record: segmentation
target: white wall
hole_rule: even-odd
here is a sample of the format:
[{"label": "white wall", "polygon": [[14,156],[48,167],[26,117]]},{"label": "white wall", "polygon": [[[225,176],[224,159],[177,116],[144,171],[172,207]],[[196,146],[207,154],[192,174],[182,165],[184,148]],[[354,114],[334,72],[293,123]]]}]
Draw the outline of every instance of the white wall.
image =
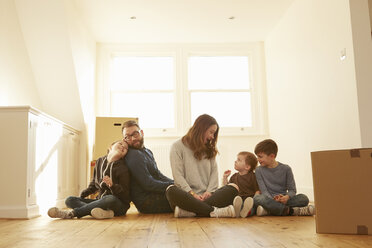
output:
[{"label": "white wall", "polygon": [[50,1],[38,0],[33,1],[21,0],[5,0],[0,2],[0,105],[6,106],[21,105],[31,105],[81,131],[81,169],[80,173],[81,179],[81,187],[85,187],[87,183],[87,175],[89,156],[89,141],[92,147],[93,137],[88,135],[95,133],[86,130],[94,130],[95,58],[95,41],[79,18],[72,2],[67,0]]},{"label": "white wall", "polygon": [[[278,160],[289,164],[293,169],[298,190],[308,194],[312,198],[312,175],[310,155],[310,151],[332,149],[353,148],[361,146],[361,138],[358,111],[358,103],[351,33],[350,13],[348,0],[296,0],[266,40],[268,105],[270,136],[277,141],[279,147]],[[340,60],[340,52],[345,48],[347,56],[345,60]]]},{"label": "white wall", "polygon": [[19,23],[15,5],[13,0],[2,0],[0,3],[0,70],[0,106],[19,105],[31,105],[42,110],[43,108],[35,82],[27,51],[25,45],[24,40]]},{"label": "white wall", "polygon": [[[343,0],[295,0],[287,12],[265,42],[267,66],[269,127],[271,137],[279,143],[278,160],[291,165],[294,171],[299,191],[311,193],[312,185],[310,152],[315,150],[349,148],[369,145],[371,120],[368,114],[370,85],[367,78],[371,78],[367,69],[371,60],[363,54],[370,51],[370,45],[365,39],[365,0]],[[63,0],[56,1],[36,0],[1,0],[0,5],[0,105],[31,105],[83,131],[82,151],[83,155],[92,150],[85,143],[93,139],[88,133],[94,126],[94,108],[95,42],[75,11],[71,1]],[[231,169],[237,152],[244,150],[252,151],[255,144],[266,137],[220,137],[218,144],[221,152],[220,160],[220,173],[227,168]],[[146,138],[146,143],[150,148],[160,141]],[[346,49],[346,59],[341,61],[339,57],[342,49]],[[175,138],[159,142],[169,145],[173,142]]]},{"label": "white wall", "polygon": [[[92,155],[95,130],[95,90],[96,56],[96,43],[90,32],[86,27],[76,10],[76,6],[70,0],[64,0],[64,4],[66,11],[68,31],[68,37],[70,38],[70,42],[72,57],[72,62],[74,66],[75,76],[77,84],[84,121],[85,128],[82,136],[81,149],[82,153],[81,154],[84,159],[83,161],[92,161]],[[84,189],[90,178],[90,166],[83,167],[82,165],[80,172],[81,177],[80,180],[82,183],[80,190]]]},{"label": "white wall", "polygon": [[17,10],[22,31],[30,59],[40,96],[45,112],[80,130],[84,129],[84,123],[81,105],[71,50],[66,15],[63,0],[55,1],[35,0],[31,1],[25,0],[15,0]]},{"label": "white wall", "polygon": [[372,91],[372,47],[371,28],[368,10],[368,4],[367,0],[350,0],[350,7],[353,43],[354,51],[355,69],[357,85],[358,99],[360,124],[362,143],[362,147],[372,147],[372,116],[371,112],[372,104],[372,99],[371,95]]}]

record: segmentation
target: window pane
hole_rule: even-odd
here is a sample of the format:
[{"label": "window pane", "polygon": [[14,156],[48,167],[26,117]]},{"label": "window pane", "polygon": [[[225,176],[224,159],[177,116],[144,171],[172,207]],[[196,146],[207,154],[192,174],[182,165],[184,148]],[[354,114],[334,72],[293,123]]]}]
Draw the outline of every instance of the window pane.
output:
[{"label": "window pane", "polygon": [[192,123],[200,115],[205,113],[215,117],[220,127],[252,127],[251,97],[249,92],[230,92],[226,93],[204,92],[198,92],[196,93],[191,93],[191,111]]},{"label": "window pane", "polygon": [[114,90],[169,90],[173,89],[174,73],[173,57],[115,57],[113,59],[112,76],[110,82],[110,88]]},{"label": "window pane", "polygon": [[207,57],[198,57],[190,57],[188,61],[188,75],[189,89],[249,89],[249,73],[248,56],[223,56],[215,57],[211,56]]},{"label": "window pane", "polygon": [[136,94],[116,93],[112,93],[111,98],[111,116],[122,117],[139,117],[140,126],[143,128],[175,128],[174,107],[174,102],[173,93],[142,93]]}]

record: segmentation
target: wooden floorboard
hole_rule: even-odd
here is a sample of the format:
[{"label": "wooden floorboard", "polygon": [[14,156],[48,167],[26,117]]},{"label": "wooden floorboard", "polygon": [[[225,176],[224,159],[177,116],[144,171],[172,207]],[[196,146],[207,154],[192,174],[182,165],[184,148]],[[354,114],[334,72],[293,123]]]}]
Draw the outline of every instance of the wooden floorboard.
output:
[{"label": "wooden floorboard", "polygon": [[0,248],[28,248],[32,247],[43,248],[49,247],[63,248],[86,247],[91,248],[118,247],[162,247],[181,247],[202,248],[207,247],[224,248],[228,247],[269,248],[290,248],[294,247],[309,248],[329,247],[352,248],[361,248],[372,247],[372,236],[317,234],[315,230],[315,217],[281,217],[267,216],[263,217],[239,218],[175,218],[170,214],[147,215],[138,213],[135,209],[131,209],[126,216],[107,220],[96,220],[90,217],[79,219],[67,220],[53,219],[43,216],[29,220],[18,220],[0,219]]}]

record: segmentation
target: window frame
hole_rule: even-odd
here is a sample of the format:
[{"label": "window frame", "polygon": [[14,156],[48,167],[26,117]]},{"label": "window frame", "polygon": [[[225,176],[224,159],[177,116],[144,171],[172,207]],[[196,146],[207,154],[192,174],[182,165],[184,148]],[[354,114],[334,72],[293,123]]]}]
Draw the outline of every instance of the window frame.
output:
[{"label": "window frame", "polygon": [[[96,95],[96,110],[97,116],[111,116],[111,94],[109,88],[111,61],[112,56],[170,56],[174,58],[174,89],[173,87],[175,105],[174,107],[175,127],[170,129],[152,128],[144,128],[147,137],[178,137],[184,135],[191,126],[191,92],[188,88],[188,58],[191,56],[248,56],[249,64],[250,87],[252,115],[252,127],[220,127],[220,135],[227,136],[242,136],[263,135],[267,135],[267,120],[264,63],[263,42],[251,42],[253,43],[225,44],[97,44],[97,72]],[[230,90],[223,90],[224,93]]]}]

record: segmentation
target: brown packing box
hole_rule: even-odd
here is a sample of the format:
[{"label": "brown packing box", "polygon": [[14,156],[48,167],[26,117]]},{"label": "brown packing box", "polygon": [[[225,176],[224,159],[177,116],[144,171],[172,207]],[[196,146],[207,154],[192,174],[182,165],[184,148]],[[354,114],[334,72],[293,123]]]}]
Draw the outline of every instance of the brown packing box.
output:
[{"label": "brown packing box", "polygon": [[107,152],[108,147],[114,142],[123,138],[121,128],[122,130],[122,125],[125,121],[130,120],[134,120],[138,122],[138,118],[134,117],[96,117],[95,140],[93,155],[93,160],[95,160],[102,156],[104,156]]},{"label": "brown packing box", "polygon": [[372,235],[372,148],[359,149],[341,150],[311,152],[314,192],[314,199],[316,210],[316,233],[327,233]]}]

